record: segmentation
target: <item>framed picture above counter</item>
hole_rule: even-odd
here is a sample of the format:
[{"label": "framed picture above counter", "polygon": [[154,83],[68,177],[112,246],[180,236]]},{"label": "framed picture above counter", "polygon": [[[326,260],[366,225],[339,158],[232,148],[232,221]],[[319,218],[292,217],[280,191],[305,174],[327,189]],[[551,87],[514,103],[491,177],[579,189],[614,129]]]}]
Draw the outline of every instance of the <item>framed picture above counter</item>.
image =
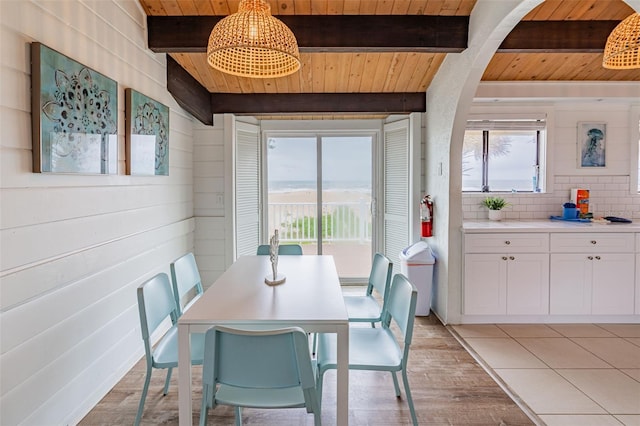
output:
[{"label": "framed picture above counter", "polygon": [[577,126],[578,130],[577,145],[577,150],[578,166],[581,168],[602,168],[606,167],[606,159],[605,155],[606,141],[606,123],[596,122],[579,122]]}]

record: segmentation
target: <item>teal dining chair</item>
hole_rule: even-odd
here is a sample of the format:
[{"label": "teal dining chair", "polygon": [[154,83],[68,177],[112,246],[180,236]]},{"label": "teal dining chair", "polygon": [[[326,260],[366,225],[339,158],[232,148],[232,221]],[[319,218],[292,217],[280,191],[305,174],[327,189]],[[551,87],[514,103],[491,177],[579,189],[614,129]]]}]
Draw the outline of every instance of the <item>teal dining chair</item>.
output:
[{"label": "teal dining chair", "polygon": [[206,425],[208,409],[221,405],[229,405],[235,407],[236,425],[242,425],[241,408],[246,407],[262,409],[270,409],[306,407],[307,413],[314,413],[314,425],[319,426],[321,422],[319,394],[316,387],[315,372],[312,362],[306,333],[300,327],[294,327],[272,330],[241,330],[220,326],[214,326],[205,333],[205,347],[202,382],[203,384],[200,426]]},{"label": "teal dining chair", "polygon": [[[414,285],[402,274],[396,274],[393,278],[389,293],[389,297],[382,316],[381,327],[374,328],[366,327],[350,327],[349,334],[349,370],[391,371],[397,398],[401,394],[396,372],[401,371],[403,379],[407,402],[409,407],[413,425],[418,425],[407,375],[407,362],[412,338],[417,296],[417,291]],[[320,400],[322,397],[323,375],[328,369],[337,369],[337,347],[335,334],[321,333],[318,338],[317,358],[318,390]],[[403,338],[402,348],[390,327],[393,321],[398,328]]]},{"label": "teal dining chair", "polygon": [[173,289],[179,316],[189,308],[203,293],[203,289],[201,279],[193,253],[188,253],[173,261],[170,266]]},{"label": "teal dining chair", "polygon": [[[391,279],[393,264],[389,258],[380,253],[375,253],[373,259],[367,286],[366,291],[364,295],[346,295],[344,298],[345,304],[350,322],[369,322],[373,326],[382,320],[382,313],[386,304],[389,287]],[[382,303],[379,302],[376,295],[381,299]]]},{"label": "teal dining chair", "polygon": [[[367,286],[366,291],[364,295],[345,295],[344,300],[347,311],[349,322],[369,322],[373,328],[376,323],[381,321],[382,317],[382,313],[387,300],[388,291],[391,279],[393,264],[389,258],[380,253],[375,253],[373,259]],[[313,354],[316,355],[317,337],[317,333],[313,336],[312,348]],[[376,295],[382,299],[382,304],[379,303]]]},{"label": "teal dining chair", "polygon": [[[137,297],[142,337],[144,345],[146,364],[146,376],[135,421],[136,426],[140,423],[153,369],[168,369],[163,392],[163,395],[167,395],[173,368],[178,366],[178,335],[177,324],[178,312],[169,279],[166,273],[159,273],[139,286],[137,290]],[[204,333],[191,335],[191,365],[199,365],[203,363],[204,347]],[[169,329],[160,339],[154,347],[151,338],[169,318],[172,325]]]},{"label": "teal dining chair", "polygon": [[[297,244],[284,244],[279,246],[278,255],[303,255],[302,247]],[[270,245],[259,245],[257,251],[256,255],[270,255]]]}]

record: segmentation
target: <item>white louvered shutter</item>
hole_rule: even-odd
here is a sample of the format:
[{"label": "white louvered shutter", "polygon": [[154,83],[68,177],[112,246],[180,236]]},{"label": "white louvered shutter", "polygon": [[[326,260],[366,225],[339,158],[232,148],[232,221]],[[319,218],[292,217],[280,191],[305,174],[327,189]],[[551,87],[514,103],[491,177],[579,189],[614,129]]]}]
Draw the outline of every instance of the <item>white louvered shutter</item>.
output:
[{"label": "white louvered shutter", "polygon": [[410,241],[409,204],[409,119],[404,119],[384,126],[384,233],[383,237],[385,254],[394,264],[394,273],[400,272],[399,252],[408,246]]},{"label": "white louvered shutter", "polygon": [[235,205],[236,257],[255,254],[260,240],[260,146],[259,127],[252,124],[238,122],[236,127],[235,174]]}]

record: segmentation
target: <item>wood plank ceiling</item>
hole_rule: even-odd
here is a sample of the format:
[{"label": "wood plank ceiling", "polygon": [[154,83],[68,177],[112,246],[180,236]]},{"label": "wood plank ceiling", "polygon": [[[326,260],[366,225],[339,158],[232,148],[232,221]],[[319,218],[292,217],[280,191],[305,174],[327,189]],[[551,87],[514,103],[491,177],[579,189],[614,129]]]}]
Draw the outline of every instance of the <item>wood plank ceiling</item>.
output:
[{"label": "wood plank ceiling", "polygon": [[[634,12],[623,0],[546,0],[526,16],[505,41],[488,66],[483,76],[482,81],[640,81],[640,70],[613,71],[602,68],[602,50],[607,35],[616,23]],[[201,48],[165,50],[175,62],[211,94],[257,94],[424,93],[438,70],[447,53],[414,49],[410,51],[340,50],[326,49],[322,51],[305,50],[299,40],[302,66],[300,71],[290,76],[276,79],[253,79],[231,76],[213,69],[206,63],[206,55]],[[477,0],[269,0],[273,14],[282,19],[323,15],[335,16],[346,15],[376,15],[468,17]],[[239,0],[139,0],[148,17],[224,16],[237,11]],[[322,114],[305,118],[336,118],[332,115]],[[558,28],[550,27],[554,22]]]}]

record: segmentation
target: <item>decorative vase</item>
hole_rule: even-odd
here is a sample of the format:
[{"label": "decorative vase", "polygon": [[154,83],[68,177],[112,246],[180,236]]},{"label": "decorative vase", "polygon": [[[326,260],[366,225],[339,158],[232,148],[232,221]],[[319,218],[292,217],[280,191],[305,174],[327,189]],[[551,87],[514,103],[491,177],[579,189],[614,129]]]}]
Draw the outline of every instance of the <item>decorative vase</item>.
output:
[{"label": "decorative vase", "polygon": [[489,220],[498,221],[502,220],[503,216],[503,214],[502,210],[489,210],[488,212],[488,216]]}]

